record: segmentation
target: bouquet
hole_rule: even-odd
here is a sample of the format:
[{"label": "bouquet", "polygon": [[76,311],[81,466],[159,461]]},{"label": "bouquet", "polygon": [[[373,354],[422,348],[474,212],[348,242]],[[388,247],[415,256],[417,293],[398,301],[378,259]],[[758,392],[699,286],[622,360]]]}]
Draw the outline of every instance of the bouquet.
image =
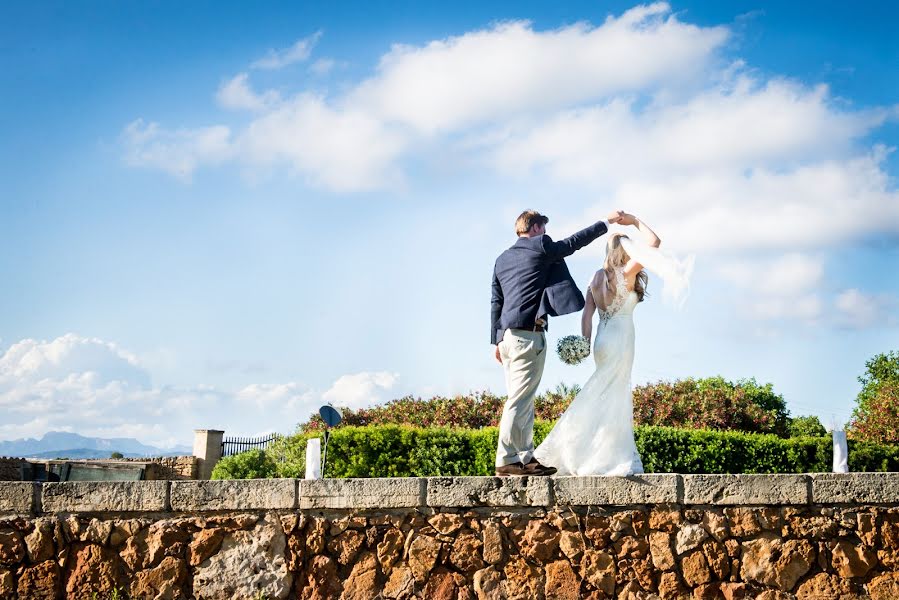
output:
[{"label": "bouquet", "polygon": [[570,335],[562,338],[558,341],[557,348],[557,352],[562,362],[571,365],[576,365],[583,361],[590,353],[589,341],[585,337],[578,335]]}]

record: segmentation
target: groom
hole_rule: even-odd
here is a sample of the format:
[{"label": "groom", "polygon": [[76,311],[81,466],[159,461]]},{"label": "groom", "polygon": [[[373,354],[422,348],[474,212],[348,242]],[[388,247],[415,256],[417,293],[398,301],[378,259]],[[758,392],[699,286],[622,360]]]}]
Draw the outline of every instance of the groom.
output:
[{"label": "groom", "polygon": [[545,233],[548,217],[527,209],[516,219],[517,242],[498,257],[495,264],[492,286],[491,315],[491,343],[495,344],[494,357],[503,365],[508,393],[499,427],[499,440],[496,458],[496,475],[552,475],[557,471],[554,467],[542,465],[533,457],[534,400],[543,372],[546,354],[545,332],[548,327],[548,317],[573,313],[583,309],[585,300],[570,274],[564,259],[607,232],[609,223],[618,223],[625,214],[621,211],[612,212],[606,221],[600,221],[556,243]]}]

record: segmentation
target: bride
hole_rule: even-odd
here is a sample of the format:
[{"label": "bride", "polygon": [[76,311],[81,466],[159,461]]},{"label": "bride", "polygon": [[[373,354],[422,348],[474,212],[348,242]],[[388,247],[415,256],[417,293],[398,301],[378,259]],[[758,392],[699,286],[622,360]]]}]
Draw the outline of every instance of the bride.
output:
[{"label": "bride", "polygon": [[590,341],[594,312],[598,310],[599,318],[593,350],[596,369],[534,454],[540,463],[557,467],[559,475],[626,475],[643,473],[643,466],[634,440],[631,380],[635,338],[633,310],[645,298],[648,279],[644,265],[658,274],[666,281],[666,293],[682,296],[686,289],[693,261],[682,263],[658,250],[660,239],[648,225],[632,215],[625,215],[620,224],[635,225],[647,244],[637,244],[625,235],[616,233],[610,236],[603,268],[596,272],[588,287],[582,319],[582,335]]}]

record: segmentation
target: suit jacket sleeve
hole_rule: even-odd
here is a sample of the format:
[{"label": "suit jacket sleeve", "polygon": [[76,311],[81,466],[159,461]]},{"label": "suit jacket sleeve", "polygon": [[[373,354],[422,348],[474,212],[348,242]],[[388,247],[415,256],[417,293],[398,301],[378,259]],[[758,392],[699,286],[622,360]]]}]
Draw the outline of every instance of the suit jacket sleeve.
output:
[{"label": "suit jacket sleeve", "polygon": [[559,241],[553,241],[544,235],[544,250],[549,258],[555,260],[563,258],[568,256],[587,245],[608,231],[606,224],[602,220],[576,233],[569,237]]},{"label": "suit jacket sleeve", "polygon": [[494,270],[492,286],[491,307],[491,344],[495,344],[499,343],[499,330],[504,298],[500,283]]}]

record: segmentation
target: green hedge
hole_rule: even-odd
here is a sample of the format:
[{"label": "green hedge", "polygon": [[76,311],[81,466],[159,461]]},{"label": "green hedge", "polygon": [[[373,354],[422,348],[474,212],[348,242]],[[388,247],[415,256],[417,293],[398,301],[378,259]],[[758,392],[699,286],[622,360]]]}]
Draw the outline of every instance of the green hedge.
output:
[{"label": "green hedge", "polygon": [[[480,429],[418,428],[396,425],[339,428],[332,432],[328,450],[327,477],[372,477],[486,475],[493,474],[498,429],[492,427]],[[647,472],[702,473],[782,473],[829,472],[832,465],[832,442],[830,437],[781,438],[774,435],[644,426],[636,428],[636,442]],[[223,459],[216,468],[214,478],[300,477],[305,473],[305,440],[318,434],[288,436],[276,442],[261,456],[260,450],[246,456],[241,454]],[[852,471],[899,471],[899,446],[849,441],[849,466]],[[536,422],[535,441],[539,444],[553,426],[551,422]]]}]

